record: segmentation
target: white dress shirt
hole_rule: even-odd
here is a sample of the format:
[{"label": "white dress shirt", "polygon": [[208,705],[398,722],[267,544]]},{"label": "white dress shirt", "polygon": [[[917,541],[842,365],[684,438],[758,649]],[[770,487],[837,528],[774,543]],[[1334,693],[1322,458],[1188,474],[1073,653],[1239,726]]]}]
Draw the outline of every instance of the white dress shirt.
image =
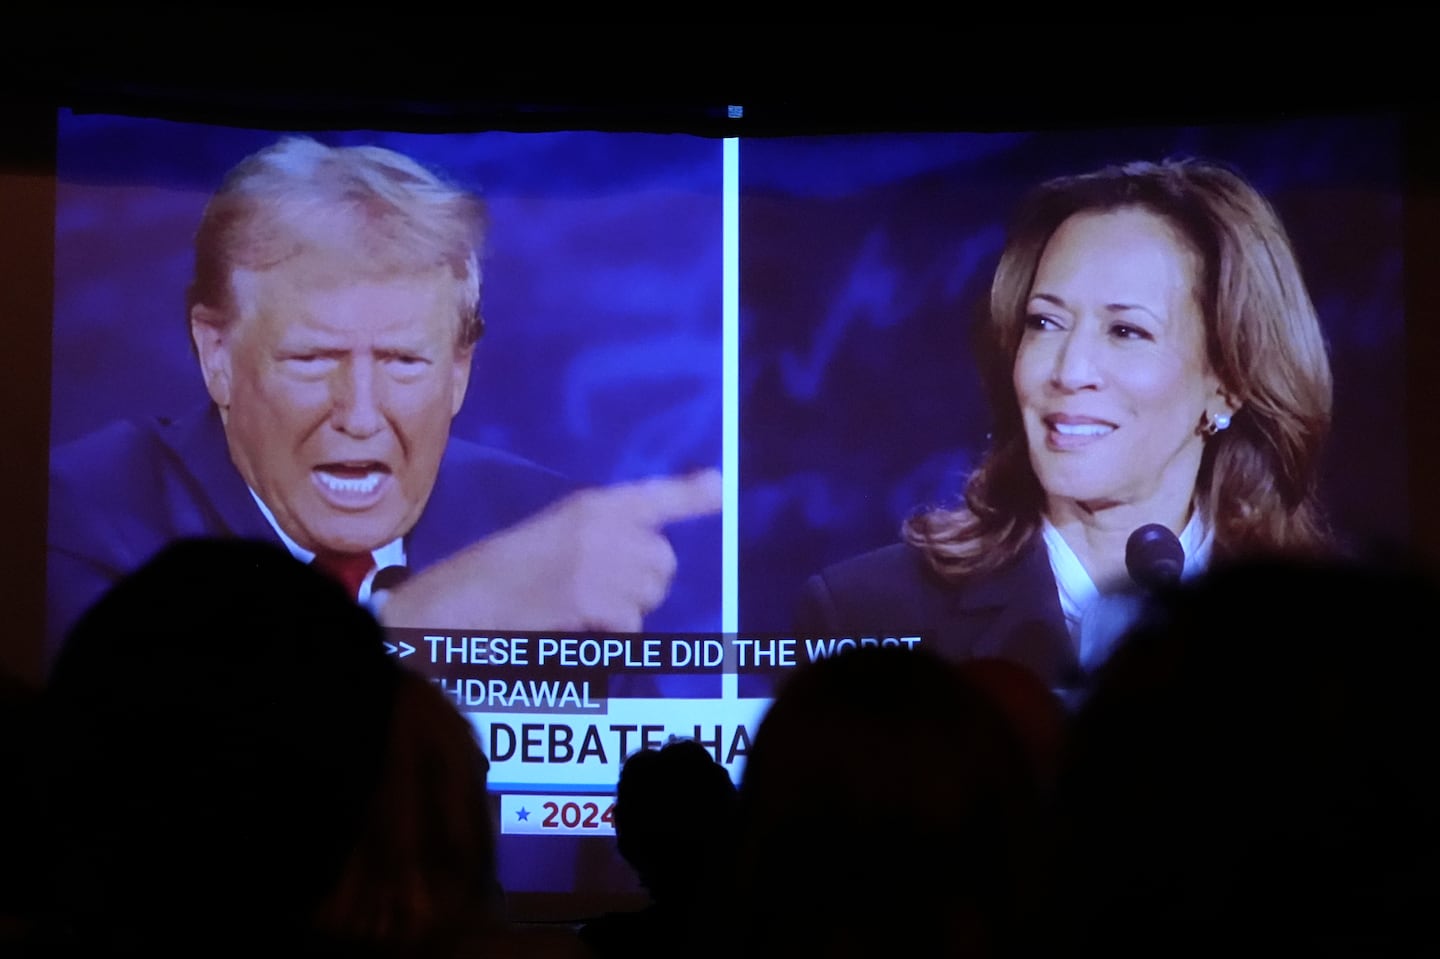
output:
[{"label": "white dress shirt", "polygon": [[[1076,647],[1082,665],[1088,673],[1106,659],[1114,642],[1138,619],[1146,594],[1135,584],[1128,580],[1102,592],[1056,527],[1046,517],[1042,522],[1042,531],[1067,628]],[[1203,571],[1208,564],[1214,534],[1197,508],[1179,535],[1185,558],[1181,579],[1188,579]]]},{"label": "white dress shirt", "polygon": [[[374,566],[360,585],[357,598],[359,603],[368,607],[378,614],[378,609],[371,608],[371,596],[372,586],[376,573],[380,570],[390,566],[405,567],[406,559],[403,538],[398,538],[372,551]],[[251,494],[262,513],[292,555],[302,562],[309,564],[315,557],[314,552],[308,550],[298,544],[282,530],[271,512],[255,491],[251,489]]]}]

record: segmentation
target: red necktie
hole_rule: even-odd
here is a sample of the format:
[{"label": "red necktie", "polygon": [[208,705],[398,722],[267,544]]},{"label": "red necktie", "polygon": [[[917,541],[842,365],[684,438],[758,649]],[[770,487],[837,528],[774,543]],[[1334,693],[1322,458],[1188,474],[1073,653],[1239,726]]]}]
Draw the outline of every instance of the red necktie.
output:
[{"label": "red necktie", "polygon": [[373,556],[370,552],[354,553],[318,553],[313,561],[313,565],[343,585],[353,599],[358,599],[359,589],[365,578],[375,566]]}]

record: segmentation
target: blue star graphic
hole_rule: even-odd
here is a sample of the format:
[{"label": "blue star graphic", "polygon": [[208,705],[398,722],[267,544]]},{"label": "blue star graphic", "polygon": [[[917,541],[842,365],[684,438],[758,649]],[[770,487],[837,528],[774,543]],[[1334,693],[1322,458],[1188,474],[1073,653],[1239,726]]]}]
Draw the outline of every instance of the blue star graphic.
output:
[{"label": "blue star graphic", "polygon": [[530,814],[528,810],[522,807],[517,812],[518,819],[521,821],[527,821]]}]

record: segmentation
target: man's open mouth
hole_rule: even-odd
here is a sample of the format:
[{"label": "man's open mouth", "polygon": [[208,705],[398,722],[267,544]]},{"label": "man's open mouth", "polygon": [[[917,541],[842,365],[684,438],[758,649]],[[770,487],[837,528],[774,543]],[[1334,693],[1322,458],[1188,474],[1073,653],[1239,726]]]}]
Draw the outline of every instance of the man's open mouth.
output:
[{"label": "man's open mouth", "polygon": [[390,470],[385,464],[375,462],[365,463],[329,463],[318,466],[313,470],[314,475],[323,488],[340,495],[356,495],[363,496],[374,492],[385,478],[390,475]]}]

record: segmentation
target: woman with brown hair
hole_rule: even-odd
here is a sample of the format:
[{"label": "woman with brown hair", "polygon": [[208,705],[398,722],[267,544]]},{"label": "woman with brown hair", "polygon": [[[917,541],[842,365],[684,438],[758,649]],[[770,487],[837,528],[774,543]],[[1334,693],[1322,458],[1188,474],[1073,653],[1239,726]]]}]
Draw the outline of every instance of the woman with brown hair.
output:
[{"label": "woman with brown hair", "polygon": [[334,888],[317,913],[317,925],[322,935],[359,955],[464,959],[473,955],[533,959],[582,959],[588,955],[575,932],[567,927],[524,926],[510,921],[497,875],[496,827],[487,788],[489,762],[476,738],[473,725],[438,686],[415,671],[400,668],[379,785],[368,808],[368,817]]},{"label": "woman with brown hair", "polygon": [[1184,575],[1240,556],[1319,556],[1335,548],[1317,499],[1317,462],[1330,425],[1332,382],[1325,342],[1285,231],[1269,202],[1238,174],[1218,163],[1190,159],[1131,163],[1044,182],[1023,199],[997,267],[977,347],[994,417],[991,447],[966,484],[962,504],[919,512],[904,523],[903,542],[844,561],[810,577],[796,626],[805,632],[928,631],[941,651],[954,657],[991,656],[1020,662],[1058,689],[1077,687],[1105,650],[1085,620],[1099,621],[1107,597],[1130,589],[1125,550],[1132,531],[1153,523],[1171,529],[1184,549]]}]

